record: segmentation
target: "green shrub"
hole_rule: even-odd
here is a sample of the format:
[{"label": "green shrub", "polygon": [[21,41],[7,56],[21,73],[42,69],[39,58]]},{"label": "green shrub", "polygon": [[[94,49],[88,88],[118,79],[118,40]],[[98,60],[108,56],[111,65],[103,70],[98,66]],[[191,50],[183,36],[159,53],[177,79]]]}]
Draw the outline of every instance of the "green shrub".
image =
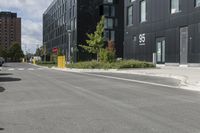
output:
[{"label": "green shrub", "polygon": [[123,60],[125,61],[120,61],[116,64],[117,66],[116,67],[117,69],[128,68],[145,68],[156,67],[151,63],[141,61],[133,60]]},{"label": "green shrub", "polygon": [[56,64],[56,62],[50,61],[43,62],[41,61],[37,61],[36,64]]},{"label": "green shrub", "polygon": [[115,61],[115,51],[110,51],[107,49],[101,49],[99,54],[100,58],[100,61],[103,62],[109,62],[110,63]]},{"label": "green shrub", "polygon": [[70,68],[87,69],[120,69],[137,68],[151,68],[156,67],[151,63],[141,61],[133,60],[124,60],[122,61],[118,61],[110,63],[108,62],[101,62],[93,61],[85,62],[81,62],[73,64],[68,64],[67,67]]},{"label": "green shrub", "polygon": [[57,65],[57,64],[58,63],[54,62],[49,61],[51,62],[45,62],[40,61],[36,62],[37,65],[49,67],[50,68]]}]

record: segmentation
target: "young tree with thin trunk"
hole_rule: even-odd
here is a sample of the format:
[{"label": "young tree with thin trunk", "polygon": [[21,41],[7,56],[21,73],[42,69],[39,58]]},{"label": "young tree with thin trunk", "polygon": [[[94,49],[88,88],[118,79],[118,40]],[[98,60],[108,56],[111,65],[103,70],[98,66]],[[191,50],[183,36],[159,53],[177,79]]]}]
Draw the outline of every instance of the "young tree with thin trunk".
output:
[{"label": "young tree with thin trunk", "polygon": [[100,21],[97,25],[96,27],[96,31],[94,33],[88,34],[87,33],[87,37],[90,39],[86,40],[86,43],[89,45],[79,45],[88,52],[94,54],[96,54],[97,58],[98,61],[99,59],[100,50],[104,47],[104,35],[103,37],[104,29],[104,23],[105,17],[104,19],[103,15]]}]

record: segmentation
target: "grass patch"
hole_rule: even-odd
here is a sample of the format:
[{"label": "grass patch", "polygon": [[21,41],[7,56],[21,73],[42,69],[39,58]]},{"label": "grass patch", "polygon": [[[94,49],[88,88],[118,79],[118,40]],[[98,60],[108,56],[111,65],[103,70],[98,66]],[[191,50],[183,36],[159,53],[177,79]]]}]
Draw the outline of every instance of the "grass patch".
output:
[{"label": "grass patch", "polygon": [[121,61],[117,61],[112,63],[99,62],[95,61],[81,62],[73,64],[68,64],[67,67],[69,68],[86,69],[121,69],[138,68],[153,68],[156,66],[152,64],[152,63],[140,61],[134,60],[125,60]]},{"label": "grass patch", "polygon": [[58,65],[54,62],[36,62],[37,65],[44,66],[49,68],[57,66]]}]

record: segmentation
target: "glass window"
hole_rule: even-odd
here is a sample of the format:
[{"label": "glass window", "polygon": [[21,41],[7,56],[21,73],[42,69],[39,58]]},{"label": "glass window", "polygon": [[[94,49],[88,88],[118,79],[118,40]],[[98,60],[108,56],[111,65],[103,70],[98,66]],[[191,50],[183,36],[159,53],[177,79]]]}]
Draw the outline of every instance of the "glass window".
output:
[{"label": "glass window", "polygon": [[113,6],[110,7],[111,11],[110,9],[111,16],[115,16],[115,7]]},{"label": "glass window", "polygon": [[200,7],[200,0],[195,0],[195,7]]},{"label": "glass window", "polygon": [[105,16],[109,16],[109,6],[104,6],[104,14]]},{"label": "glass window", "polygon": [[179,8],[179,3],[180,5],[179,0],[171,0],[171,14],[172,14],[176,13],[180,11]]},{"label": "glass window", "polygon": [[132,25],[133,23],[133,6],[129,6],[131,7],[128,7],[127,14],[128,12],[127,17],[127,25]]},{"label": "glass window", "polygon": [[75,14],[75,6],[73,6],[73,15],[72,15],[74,18]]},{"label": "glass window", "polygon": [[115,41],[115,31],[111,31],[110,33],[111,33],[110,39],[111,41]]},{"label": "glass window", "polygon": [[114,25],[113,20],[112,18],[106,18],[105,21],[104,25],[106,29],[112,29]]},{"label": "glass window", "polygon": [[140,20],[141,22],[145,22],[146,20],[146,0],[142,0],[140,3]]},{"label": "glass window", "polygon": [[74,22],[74,28],[76,31],[77,27],[77,19],[75,17]]},{"label": "glass window", "polygon": [[74,30],[74,23],[72,19],[70,22],[70,26],[71,30]]},{"label": "glass window", "polygon": [[113,3],[113,0],[104,0],[104,3]]}]

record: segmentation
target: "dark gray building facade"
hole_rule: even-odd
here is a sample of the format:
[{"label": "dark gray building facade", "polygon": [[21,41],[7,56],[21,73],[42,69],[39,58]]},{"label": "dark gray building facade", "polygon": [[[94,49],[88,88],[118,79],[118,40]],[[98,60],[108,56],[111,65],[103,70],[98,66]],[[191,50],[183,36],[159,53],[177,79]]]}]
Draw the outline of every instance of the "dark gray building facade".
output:
[{"label": "dark gray building facade", "polygon": [[123,44],[124,22],[124,12],[120,10],[124,8],[124,2],[120,0],[54,0],[48,8],[43,15],[43,42],[48,52],[51,52],[53,48],[60,48],[63,54],[64,54],[68,57],[70,50],[70,55],[73,57],[74,61],[88,60],[92,58],[92,56],[87,54],[87,53],[77,45],[86,44],[85,41],[87,39],[86,33],[90,33],[94,32],[97,24],[100,20],[101,16],[104,15],[106,19],[105,20],[105,30],[104,34],[105,38],[105,41],[112,40],[115,42],[117,54],[118,58],[123,56]]},{"label": "dark gray building facade", "polygon": [[125,0],[125,21],[124,44],[124,59],[134,59],[148,61],[153,61],[153,53],[156,53],[156,59],[158,64],[173,63],[179,64],[200,63],[200,0]]}]

